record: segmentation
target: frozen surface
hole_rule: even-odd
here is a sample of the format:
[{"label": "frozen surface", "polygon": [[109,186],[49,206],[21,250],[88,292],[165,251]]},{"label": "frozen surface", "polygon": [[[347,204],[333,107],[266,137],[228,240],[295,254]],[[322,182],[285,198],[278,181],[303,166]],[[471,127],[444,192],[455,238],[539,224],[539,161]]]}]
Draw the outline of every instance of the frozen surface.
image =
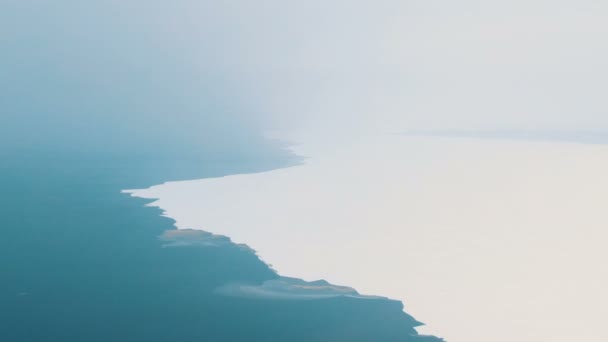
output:
[{"label": "frozen surface", "polygon": [[608,256],[607,241],[608,148],[604,146],[564,143],[418,137],[388,135],[338,139],[296,145],[293,151],[308,158],[304,165],[262,173],[169,183],[133,192],[137,196],[160,199],[155,203],[176,219],[179,228],[194,228],[228,236],[238,243],[246,243],[283,275],[313,280],[324,279],[334,284],[351,286],[364,295],[380,295],[404,301],[407,311],[426,324],[420,331],[444,337],[451,342],[513,342],[608,340],[608,332],[603,321],[608,315],[608,269],[603,265]]}]

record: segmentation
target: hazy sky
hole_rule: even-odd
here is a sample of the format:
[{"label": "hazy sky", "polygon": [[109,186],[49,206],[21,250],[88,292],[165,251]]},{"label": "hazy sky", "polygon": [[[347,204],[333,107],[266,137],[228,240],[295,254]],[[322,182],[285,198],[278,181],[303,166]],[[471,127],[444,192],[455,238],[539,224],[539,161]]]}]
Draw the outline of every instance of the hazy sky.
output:
[{"label": "hazy sky", "polygon": [[[75,122],[84,113],[98,125],[120,122],[128,111],[132,122],[145,129],[145,116],[173,127],[179,121],[197,121],[198,127],[224,120],[234,127],[245,126],[260,129],[309,129],[315,131],[345,129],[483,129],[487,128],[608,129],[607,103],[602,91],[608,72],[605,61],[608,57],[607,23],[608,5],[598,0],[558,1],[534,0],[488,1],[358,1],[354,0],[262,1],[107,1],[86,4],[63,1],[32,0],[2,2],[0,38],[7,48],[3,56],[3,102],[25,106],[16,100],[24,83],[29,96],[37,93],[34,109],[57,107],[56,113],[77,112],[68,117]],[[87,104],[106,109],[96,111],[86,106],[65,109],[63,97],[69,94]],[[48,89],[67,89],[59,94]]]},{"label": "hazy sky", "polygon": [[[186,22],[194,40],[200,39],[200,53],[213,59],[232,82],[240,98],[268,118],[270,126],[336,130],[340,128],[451,128],[458,129],[503,128],[587,129],[608,127],[607,105],[601,90],[608,71],[605,62],[608,52],[606,15],[608,6],[596,1],[514,1],[295,1],[231,2],[220,5],[201,5],[200,12],[193,11]],[[198,16],[208,11],[214,13],[212,18]]]}]

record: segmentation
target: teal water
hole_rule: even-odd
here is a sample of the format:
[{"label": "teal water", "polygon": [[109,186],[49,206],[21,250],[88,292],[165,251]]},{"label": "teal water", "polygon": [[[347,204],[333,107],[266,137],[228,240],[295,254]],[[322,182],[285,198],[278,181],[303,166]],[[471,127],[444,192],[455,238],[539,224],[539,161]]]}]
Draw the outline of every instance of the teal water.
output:
[{"label": "teal water", "polygon": [[402,311],[401,303],[384,299],[360,299],[348,297],[336,297],[307,300],[262,299],[225,296],[217,293],[216,288],[232,283],[256,285],[279,276],[258,258],[252,250],[230,243],[227,238],[218,238],[222,243],[211,246],[193,245],[164,249],[165,242],[158,237],[174,228],[172,220],[163,217],[157,208],[145,207],[146,200],[131,198],[119,191],[124,188],[145,186],[167,180],[211,177],[244,172],[252,172],[289,165],[294,162],[286,156],[261,162],[213,161],[157,156],[137,159],[106,156],[38,153],[31,152],[15,154],[5,152],[0,175],[2,194],[0,209],[3,222],[0,243],[0,308],[0,340],[8,342],[28,341],[415,341],[435,338],[417,336],[413,329],[418,323]]}]

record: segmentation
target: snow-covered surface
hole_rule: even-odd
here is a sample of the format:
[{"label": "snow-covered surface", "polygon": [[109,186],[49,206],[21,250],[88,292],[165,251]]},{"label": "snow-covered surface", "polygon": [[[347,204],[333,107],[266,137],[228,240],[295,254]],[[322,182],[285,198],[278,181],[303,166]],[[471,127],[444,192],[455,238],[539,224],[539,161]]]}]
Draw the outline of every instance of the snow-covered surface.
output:
[{"label": "snow-covered surface", "polygon": [[608,234],[608,147],[600,145],[385,135],[303,142],[293,148],[295,152],[308,158],[303,165],[261,173],[170,183],[131,192],[136,196],[159,199],[155,204],[176,220],[178,228],[194,228],[228,236],[238,243],[246,243],[283,275],[311,280],[325,279],[334,284],[351,286],[363,294],[385,296],[403,301],[407,312],[428,325],[421,332],[441,336],[452,342],[514,342],[608,340],[604,321],[608,314],[608,271],[606,267]]}]

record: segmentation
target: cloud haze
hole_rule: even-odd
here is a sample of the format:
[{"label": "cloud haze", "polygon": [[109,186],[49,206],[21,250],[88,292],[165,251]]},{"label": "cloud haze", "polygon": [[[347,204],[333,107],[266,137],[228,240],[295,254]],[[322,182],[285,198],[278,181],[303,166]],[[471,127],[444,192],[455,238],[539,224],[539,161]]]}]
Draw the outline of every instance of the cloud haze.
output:
[{"label": "cloud haze", "polygon": [[[6,112],[3,124],[35,139],[37,134],[50,135],[44,127],[65,126],[103,137],[105,130],[130,135],[132,139],[163,136],[148,123],[152,119],[192,140],[198,135],[188,127],[221,127],[223,132],[238,131],[243,136],[260,129],[298,129],[319,132],[379,129],[608,129],[608,106],[601,90],[607,75],[608,44],[606,40],[608,5],[595,1],[458,1],[295,1],[234,1],[220,2],[181,0],[168,3],[161,1],[135,2],[107,1],[91,4],[41,0],[3,3],[1,36],[6,48],[1,60],[4,67],[2,86]],[[26,128],[14,123],[13,113],[31,113],[38,123]],[[52,138],[65,139],[62,129]],[[203,135],[214,136],[213,128]]]}]

